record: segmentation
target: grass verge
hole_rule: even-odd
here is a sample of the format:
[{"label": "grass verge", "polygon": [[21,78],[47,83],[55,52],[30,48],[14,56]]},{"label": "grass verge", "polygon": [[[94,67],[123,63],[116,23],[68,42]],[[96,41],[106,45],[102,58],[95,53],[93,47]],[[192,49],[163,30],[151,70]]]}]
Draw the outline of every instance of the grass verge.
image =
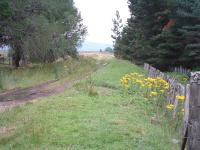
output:
[{"label": "grass verge", "polygon": [[11,149],[20,150],[33,150],[37,149],[60,150],[101,150],[99,149],[113,150],[175,150],[179,147],[177,144],[173,144],[172,140],[177,137],[167,125],[167,121],[163,118],[161,123],[152,123],[151,118],[154,114],[154,106],[146,99],[143,98],[136,90],[134,95],[130,95],[123,91],[120,86],[120,79],[125,73],[136,72],[143,73],[142,69],[126,61],[117,60],[113,59],[111,63],[104,68],[99,70],[88,79],[77,84],[72,88],[66,91],[65,93],[46,98],[41,101],[34,103],[30,103],[7,112],[0,114],[0,150],[7,150]]}]

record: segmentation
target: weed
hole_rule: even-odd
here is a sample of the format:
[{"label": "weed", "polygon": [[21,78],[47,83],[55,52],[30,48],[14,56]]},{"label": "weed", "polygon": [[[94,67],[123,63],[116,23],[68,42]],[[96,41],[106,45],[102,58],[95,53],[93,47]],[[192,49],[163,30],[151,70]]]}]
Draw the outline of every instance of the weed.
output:
[{"label": "weed", "polygon": [[92,97],[98,96],[98,92],[97,91],[93,85],[90,85],[88,91],[88,95]]}]

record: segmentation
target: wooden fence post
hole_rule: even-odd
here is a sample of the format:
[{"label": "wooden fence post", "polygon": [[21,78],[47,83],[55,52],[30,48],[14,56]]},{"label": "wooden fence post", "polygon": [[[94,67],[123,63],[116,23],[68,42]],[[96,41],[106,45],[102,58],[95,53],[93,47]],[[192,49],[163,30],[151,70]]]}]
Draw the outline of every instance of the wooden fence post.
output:
[{"label": "wooden fence post", "polygon": [[189,119],[189,109],[190,93],[190,84],[187,84],[185,92],[186,92],[185,95],[186,93],[186,97],[184,105],[184,109],[185,111],[183,121],[183,132],[182,137],[183,135],[182,142],[181,150],[185,150],[187,142],[188,136],[188,129],[189,121],[188,123]]},{"label": "wooden fence post", "polygon": [[184,121],[183,128],[183,134],[185,134],[187,129],[189,116],[189,108],[190,94],[190,84],[187,84],[186,89],[186,97],[184,105],[184,112],[185,110],[184,114],[184,118],[183,123]]},{"label": "wooden fence post", "polygon": [[200,72],[193,72],[195,73],[191,73],[190,90],[190,94],[189,111],[189,116],[188,133],[188,150],[200,150]]},{"label": "wooden fence post", "polygon": [[144,65],[144,70],[149,71],[149,67],[150,65],[146,63]]}]

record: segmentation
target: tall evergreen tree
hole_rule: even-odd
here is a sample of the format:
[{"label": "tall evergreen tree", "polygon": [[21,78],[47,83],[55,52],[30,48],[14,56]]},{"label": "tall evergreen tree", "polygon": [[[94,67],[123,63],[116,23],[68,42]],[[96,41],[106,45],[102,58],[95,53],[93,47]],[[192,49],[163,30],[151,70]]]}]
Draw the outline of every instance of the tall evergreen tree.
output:
[{"label": "tall evergreen tree", "polygon": [[150,62],[151,62],[152,57],[156,54],[151,45],[151,41],[154,36],[161,32],[162,32],[162,28],[165,20],[160,21],[158,17],[159,17],[159,13],[163,11],[165,9],[165,5],[166,5],[164,0],[155,0],[151,1],[147,0],[129,0],[129,7],[131,14],[130,20],[129,18],[128,20],[128,24],[127,26],[122,33],[122,40],[118,41],[119,45],[121,45],[125,46],[123,52],[123,57],[127,59],[136,61],[137,63]]},{"label": "tall evergreen tree", "polygon": [[129,0],[129,8],[132,16],[128,20],[128,25],[123,29],[120,40],[116,41],[116,45],[118,45],[118,49],[115,50],[120,52],[122,58],[130,60],[140,64],[147,62],[161,69],[166,70],[170,69],[171,67],[178,66],[190,67],[190,68],[199,66],[200,62],[200,0],[151,0],[153,1],[145,0]]},{"label": "tall evergreen tree", "polygon": [[189,0],[181,1],[183,0],[178,0],[173,2],[173,4],[167,7],[170,11],[168,15],[168,23],[164,26],[163,31],[154,38],[154,46],[157,50],[158,57],[157,61],[153,61],[155,65],[161,68],[168,69],[171,67],[178,66],[182,66],[190,68],[195,67],[199,65],[200,47],[199,43],[200,27],[199,29],[200,22],[199,15],[200,8],[199,1],[193,0]]},{"label": "tall evergreen tree", "polygon": [[114,41],[113,40],[114,48],[114,53],[116,57],[118,57],[122,55],[122,53],[120,51],[120,44],[118,43],[121,39],[121,34],[123,26],[121,16],[120,18],[120,14],[118,10],[117,10],[115,15],[116,15],[114,19],[112,20],[113,22],[113,26],[112,30],[113,34],[110,36],[112,37]]},{"label": "tall evergreen tree", "polygon": [[182,43],[184,46],[184,50],[180,60],[184,66],[189,67],[194,66],[192,67],[196,67],[200,66],[200,1],[198,0],[177,0],[177,19],[180,24],[181,27],[177,30],[183,35],[184,39]]}]

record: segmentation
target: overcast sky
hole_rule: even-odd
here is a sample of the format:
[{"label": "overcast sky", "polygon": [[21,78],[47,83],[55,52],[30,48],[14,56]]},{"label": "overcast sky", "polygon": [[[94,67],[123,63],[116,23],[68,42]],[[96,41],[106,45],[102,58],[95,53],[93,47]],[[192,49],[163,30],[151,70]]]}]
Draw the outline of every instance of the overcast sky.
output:
[{"label": "overcast sky", "polygon": [[74,0],[75,2],[76,7],[78,8],[81,13],[84,23],[88,28],[88,34],[85,41],[103,43],[112,44],[111,34],[112,34],[111,28],[113,27],[112,19],[113,17],[114,19],[116,10],[119,10],[121,18],[122,18],[124,23],[126,23],[126,21],[129,16],[129,12],[128,7],[127,0]]}]

